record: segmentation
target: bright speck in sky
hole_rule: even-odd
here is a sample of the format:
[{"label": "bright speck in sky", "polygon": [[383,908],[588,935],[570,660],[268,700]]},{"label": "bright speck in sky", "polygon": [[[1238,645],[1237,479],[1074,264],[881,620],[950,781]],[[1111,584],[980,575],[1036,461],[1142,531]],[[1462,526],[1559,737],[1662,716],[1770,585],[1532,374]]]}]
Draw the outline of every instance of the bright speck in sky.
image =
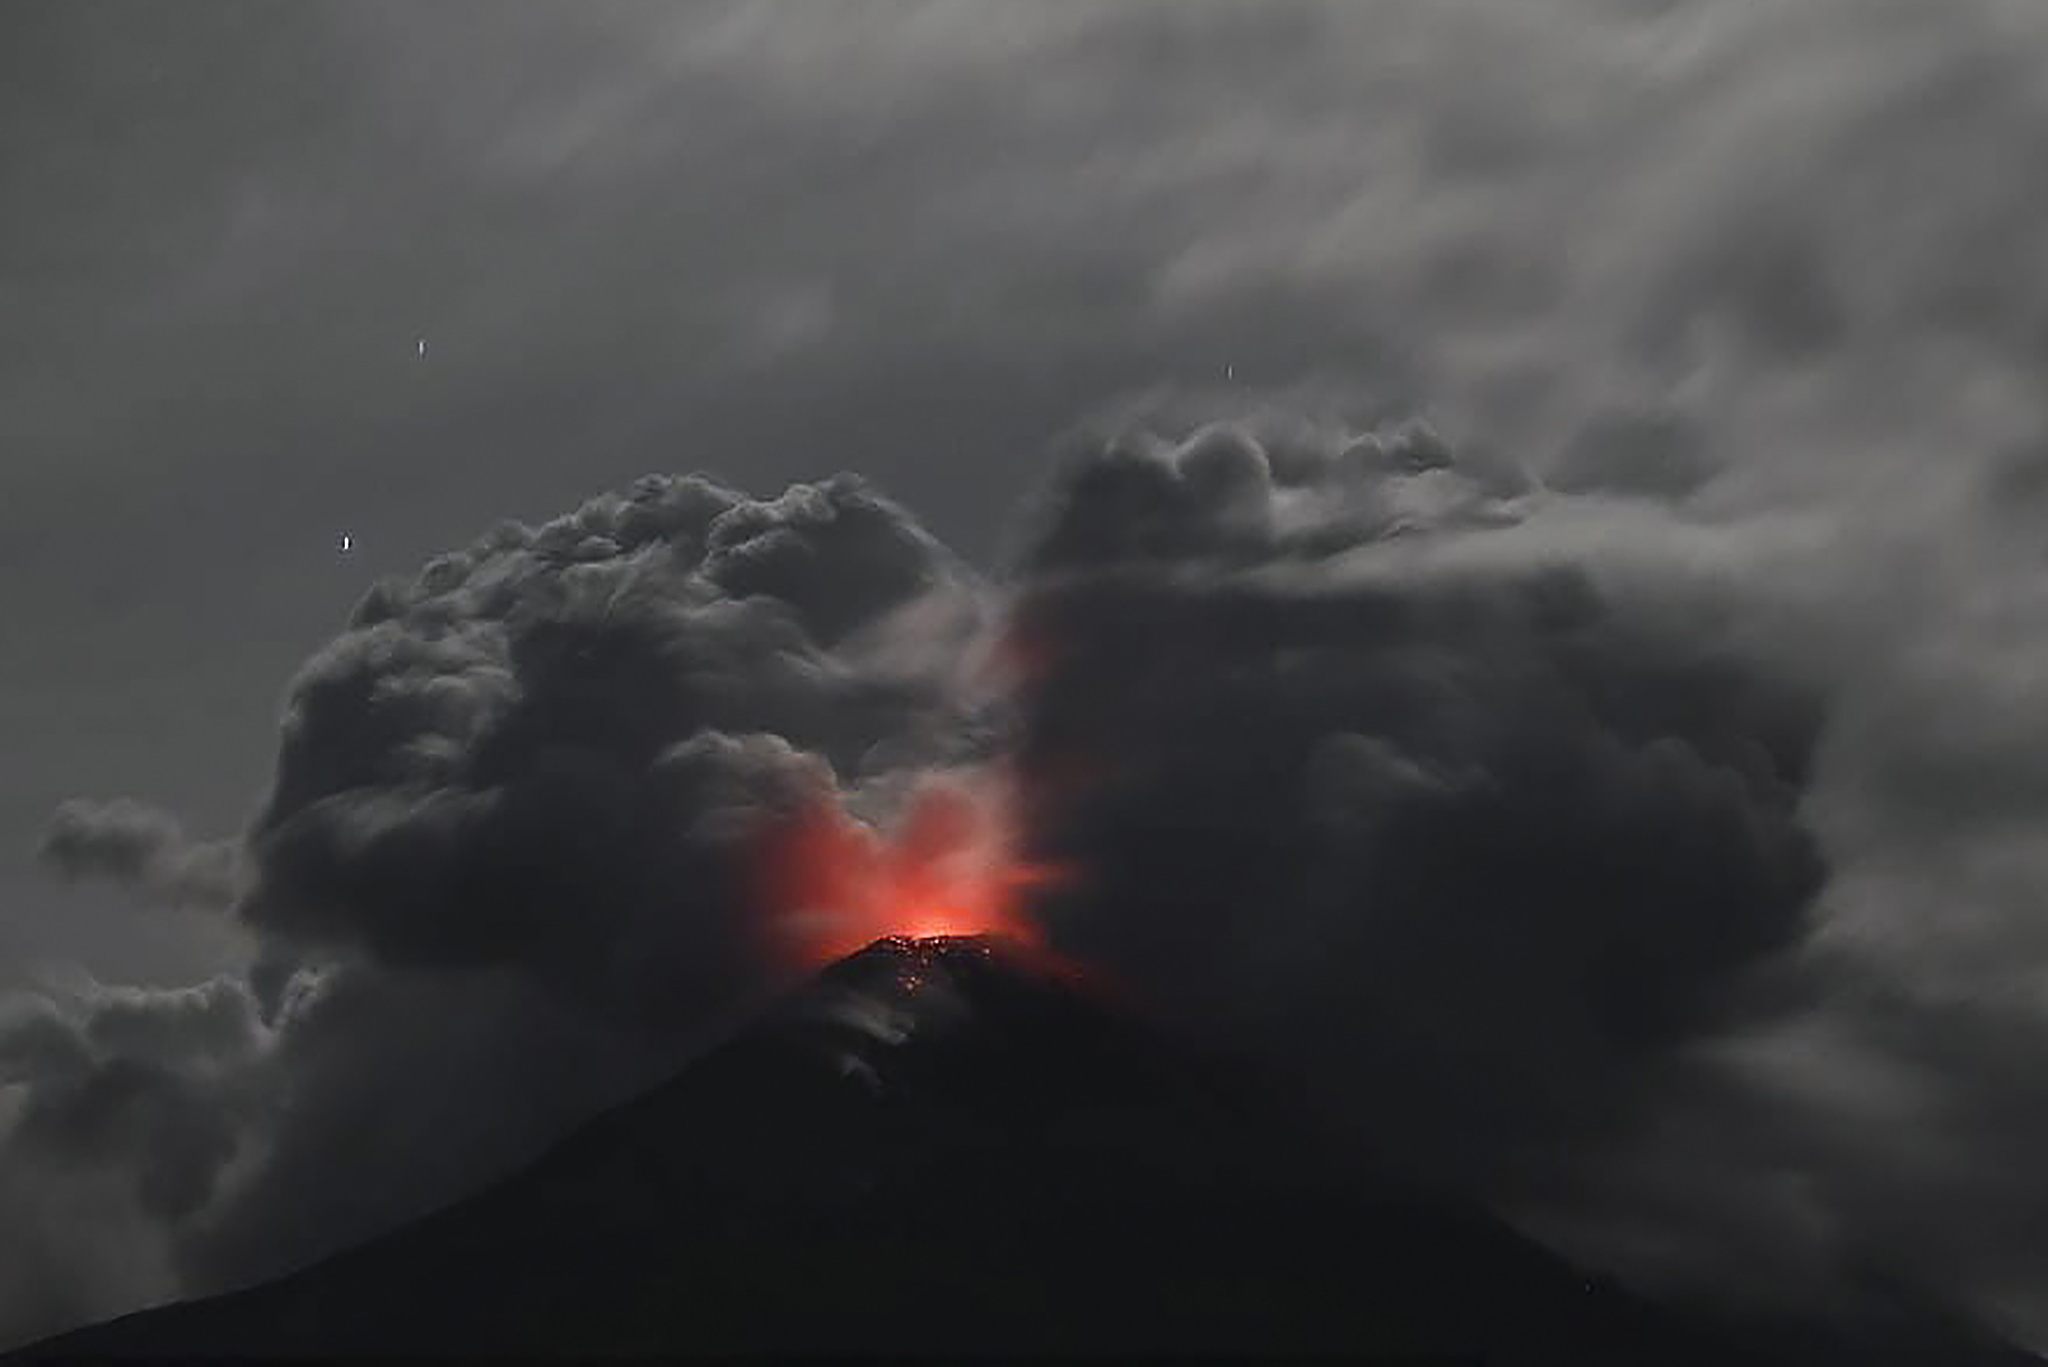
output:
[{"label": "bright speck in sky", "polygon": [[427,352],[427,341],[423,338],[416,339],[416,355],[423,359]]},{"label": "bright speck in sky", "polygon": [[353,536],[348,533],[341,533],[338,539],[337,546],[338,551],[345,554],[351,552],[353,548]]}]

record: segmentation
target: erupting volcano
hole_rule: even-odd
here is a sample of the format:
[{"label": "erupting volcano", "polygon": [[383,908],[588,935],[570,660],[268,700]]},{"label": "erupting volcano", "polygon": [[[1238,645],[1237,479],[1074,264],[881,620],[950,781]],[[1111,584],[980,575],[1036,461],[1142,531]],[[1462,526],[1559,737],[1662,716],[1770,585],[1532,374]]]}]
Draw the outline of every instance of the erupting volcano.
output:
[{"label": "erupting volcano", "polygon": [[1042,943],[1030,906],[1032,896],[1066,879],[1066,871],[1020,858],[1002,797],[986,782],[931,780],[912,794],[895,823],[881,831],[848,812],[835,795],[823,795],[770,829],[760,844],[760,894],[765,923],[809,966],[831,961],[877,940],[992,936],[1034,948]]},{"label": "erupting volcano", "polygon": [[[1368,1182],[1282,1099],[1216,1059],[1188,1050],[988,939],[888,940],[828,966],[733,1039],[662,1086],[591,1121],[521,1171],[454,1206],[263,1286],[128,1317],[33,1346],[11,1361],[234,1360],[358,1356],[790,1357],[1205,1356],[1255,1362],[1302,1355],[1363,1362],[1494,1362],[1540,1367],[1924,1367],[2018,1367],[2028,1360],[1939,1317],[1886,1320],[1868,1332],[1701,1313],[1655,1304],[1552,1255],[1469,1205]],[[974,809],[939,798],[874,857],[872,896],[898,890],[908,838]],[[828,859],[791,870],[853,876]],[[902,1029],[852,1028],[887,1016]]]}]

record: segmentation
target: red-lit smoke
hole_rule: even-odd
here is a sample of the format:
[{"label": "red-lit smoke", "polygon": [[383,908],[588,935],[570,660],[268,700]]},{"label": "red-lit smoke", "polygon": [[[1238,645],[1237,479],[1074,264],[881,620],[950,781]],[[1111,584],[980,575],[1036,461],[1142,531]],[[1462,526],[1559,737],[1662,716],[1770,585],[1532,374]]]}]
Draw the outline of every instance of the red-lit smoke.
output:
[{"label": "red-lit smoke", "polygon": [[884,937],[996,936],[1033,948],[1042,942],[1029,905],[1033,894],[1063,879],[1062,871],[1018,857],[1003,795],[990,775],[973,779],[933,779],[912,793],[895,822],[882,831],[855,817],[829,790],[768,829],[759,847],[762,910],[778,941],[809,965],[832,960]]}]

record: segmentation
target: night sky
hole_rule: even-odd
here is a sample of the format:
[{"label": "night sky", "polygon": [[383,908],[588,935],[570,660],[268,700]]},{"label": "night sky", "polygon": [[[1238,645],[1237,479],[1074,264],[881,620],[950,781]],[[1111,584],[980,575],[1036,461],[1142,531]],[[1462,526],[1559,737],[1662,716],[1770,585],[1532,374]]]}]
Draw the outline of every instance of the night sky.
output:
[{"label": "night sky", "polygon": [[[734,822],[827,795],[876,820],[935,772],[1030,777],[1022,835],[1079,872],[1046,912],[1062,947],[1143,986],[1171,1029],[1241,1047],[1357,1121],[1426,1066],[1380,1048],[1388,1018],[1430,1038],[1448,1101],[1387,1141],[1557,1243],[1653,1285],[1827,1287],[1839,1262],[1866,1260],[2048,1337],[2048,1090],[2036,1064],[2048,1042],[2048,572],[2038,528],[2048,490],[2048,10],[2024,0],[1470,0],[1404,5],[1187,0],[733,0],[687,5],[586,0],[9,0],[0,23],[0,830],[0,1341],[270,1271],[460,1190],[666,1066],[775,977],[749,941]],[[990,741],[974,662],[1012,624],[1032,647],[1011,742]],[[752,505],[847,470],[868,481]]]}]

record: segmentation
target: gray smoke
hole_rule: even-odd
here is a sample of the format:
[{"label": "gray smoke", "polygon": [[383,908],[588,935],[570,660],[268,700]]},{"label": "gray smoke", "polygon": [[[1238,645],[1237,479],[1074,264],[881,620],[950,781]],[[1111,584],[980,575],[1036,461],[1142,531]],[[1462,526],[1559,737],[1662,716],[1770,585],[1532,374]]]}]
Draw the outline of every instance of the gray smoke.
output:
[{"label": "gray smoke", "polygon": [[[1717,479],[1603,478],[1577,464],[1562,487],[1473,468],[1426,428],[1373,432],[1257,414],[1173,433],[1132,426],[1070,461],[1020,562],[1014,629],[1025,662],[1020,752],[1034,853],[1087,871],[1046,909],[1057,940],[1182,1031],[1260,1063],[1355,1131],[1362,1163],[1478,1195],[1539,1234],[1639,1285],[1686,1295],[1854,1309],[1860,1287],[1906,1283],[2024,1327],[2038,1308],[2047,1092],[2024,1064],[2048,1039],[2048,1015],[2028,986],[2045,963],[2029,925],[2023,827],[2043,795],[2011,730],[2027,712],[2017,674],[1970,677],[1998,648],[1974,641],[1967,666],[1934,658],[1905,594],[1917,552],[1841,525],[1833,508],[1719,506]],[[1902,699],[1932,669],[1966,689],[1954,703]]]},{"label": "gray smoke", "polygon": [[[11,1291],[24,1332],[128,1302],[248,1281],[390,1225],[511,1167],[594,1109],[670,1071],[801,969],[746,894],[762,822],[834,790],[858,807],[924,772],[1001,753],[1020,778],[1028,842],[1081,875],[1040,908],[1057,944],[1109,975],[1158,1024],[1257,1062],[1356,1134],[1360,1162],[1475,1195],[1568,1250],[1660,1291],[1826,1303],[1872,1270],[1997,1313],[2025,1315],[2043,1194],[2023,1156],[2048,1114],[2024,1065],[2048,1018],[2009,989],[2029,971],[2023,927],[1991,907],[1934,955],[1897,899],[1908,874],[1953,894],[1993,871],[1940,862],[1943,842],[1988,839],[2036,794],[2006,750],[1926,743],[1878,706],[1909,678],[1918,618],[1858,612],[1856,595],[1909,582],[1896,541],[1846,532],[1829,506],[1728,508],[1714,501],[1728,471],[1676,482],[1574,472],[1561,489],[1498,458],[1472,459],[1425,424],[1374,428],[1281,404],[1190,428],[1154,416],[1074,450],[1048,490],[1002,599],[882,498],[844,478],[759,503],[699,479],[651,479],[535,531],[512,526],[371,594],[293,685],[274,784],[245,837],[239,918],[259,947],[249,972],[188,991],[86,988],[17,1004],[0,1033],[9,1199],[33,1254]],[[1978,781],[1978,810],[1925,812],[1919,765],[1948,763]],[[994,626],[1020,665],[1006,723],[974,681]],[[134,870],[174,843],[163,821],[131,819]]]},{"label": "gray smoke", "polygon": [[757,503],[699,479],[651,479],[536,530],[508,526],[467,551],[436,559],[412,585],[380,585],[358,610],[353,628],[308,664],[293,687],[273,789],[249,834],[256,880],[240,914],[279,942],[364,951],[381,962],[423,968],[508,968],[635,1021],[703,1012],[709,999],[757,984],[773,947],[755,943],[738,885],[748,811],[796,802],[816,780],[818,759],[854,784],[959,730],[947,673],[933,674],[922,645],[893,649],[887,617],[906,612],[924,632],[931,603],[948,604],[969,624],[977,611],[971,577],[895,507],[844,478]]},{"label": "gray smoke", "polygon": [[[877,177],[918,219],[790,214],[794,259],[881,264],[824,277],[807,316],[821,336],[885,315],[1029,373],[1052,352],[1168,371],[1162,391],[1107,407],[1022,543],[1015,583],[1031,835],[1089,875],[1045,911],[1059,939],[1130,979],[1162,1021],[1258,1057],[1357,1128],[1363,1153],[1486,1193],[1530,1227],[1635,1279],[1719,1294],[1820,1294],[1871,1267],[1999,1313],[2048,1343],[2044,972],[2048,573],[2038,537],[2048,452],[2048,199],[2030,172],[2048,148],[2048,12],[2030,0],[1454,0],[1428,5],[1134,3],[1096,7],[865,6],[837,26],[793,5],[660,20],[626,5],[575,10],[601,79],[518,121],[481,99],[450,116],[510,176],[619,146],[637,169],[706,120],[669,116],[672,89],[744,89],[797,129],[903,139],[914,184]],[[862,793],[989,746],[961,664],[986,615],[984,592],[901,515],[845,484],[759,505],[699,482],[658,480],[533,531],[514,527],[373,596],[295,687],[275,783],[240,855],[239,911],[260,944],[234,1030],[162,993],[130,998],[116,1029],[100,987],[21,1007],[0,1028],[0,1324],[8,1333],[266,1270],[453,1191],[680,1056],[774,976],[731,906],[735,853],[755,816],[829,782]],[[162,822],[80,808],[52,829],[53,861],[155,887],[184,845]],[[1326,369],[1265,408],[1184,382],[1225,355],[1251,369]],[[552,22],[533,12],[486,54],[512,72]],[[436,19],[431,51],[468,56],[476,34]]]},{"label": "gray smoke", "polygon": [[193,842],[173,815],[135,799],[104,800],[74,799],[61,804],[52,816],[39,853],[46,865],[70,879],[100,878],[125,886],[144,896],[182,906],[221,907],[232,901],[236,891],[236,850],[230,842]]},{"label": "gray smoke", "polygon": [[[700,478],[651,477],[534,530],[513,524],[366,595],[347,630],[310,660],[290,688],[275,779],[239,848],[245,872],[233,912],[258,948],[249,971],[186,991],[82,987],[18,999],[0,1026],[0,1115],[12,1239],[27,1244],[1,1281],[10,1337],[167,1295],[233,1285],[296,1264],[436,1205],[515,1165],[586,1115],[671,1070],[805,968],[750,895],[764,823],[824,794],[848,796],[958,755],[979,725],[958,679],[986,608],[978,581],[892,504],[845,476],[759,502]],[[53,821],[44,856],[65,873],[102,873],[164,898],[182,894],[199,859],[169,816],[125,802],[67,802]]]},{"label": "gray smoke", "polygon": [[1452,1165],[1462,1186],[1497,1164],[1557,1145],[1640,1089],[1635,1070],[1726,1017],[1730,976],[1800,939],[1824,869],[1797,812],[1821,717],[1817,698],[1744,653],[1717,618],[1737,604],[1684,567],[1552,538],[1541,498],[1502,502],[1462,476],[1442,443],[1419,431],[1290,449],[1211,425],[1176,447],[1121,445],[1076,471],[1032,561],[1020,620],[1038,668],[1023,697],[1025,773],[1098,772],[1100,779],[1053,787],[1039,821],[1048,856],[1089,871],[1061,921],[1072,949],[1144,988],[1164,1010],[1240,1048],[1267,1032],[1329,1050],[1363,1075],[1338,1089],[1407,1160]]}]

